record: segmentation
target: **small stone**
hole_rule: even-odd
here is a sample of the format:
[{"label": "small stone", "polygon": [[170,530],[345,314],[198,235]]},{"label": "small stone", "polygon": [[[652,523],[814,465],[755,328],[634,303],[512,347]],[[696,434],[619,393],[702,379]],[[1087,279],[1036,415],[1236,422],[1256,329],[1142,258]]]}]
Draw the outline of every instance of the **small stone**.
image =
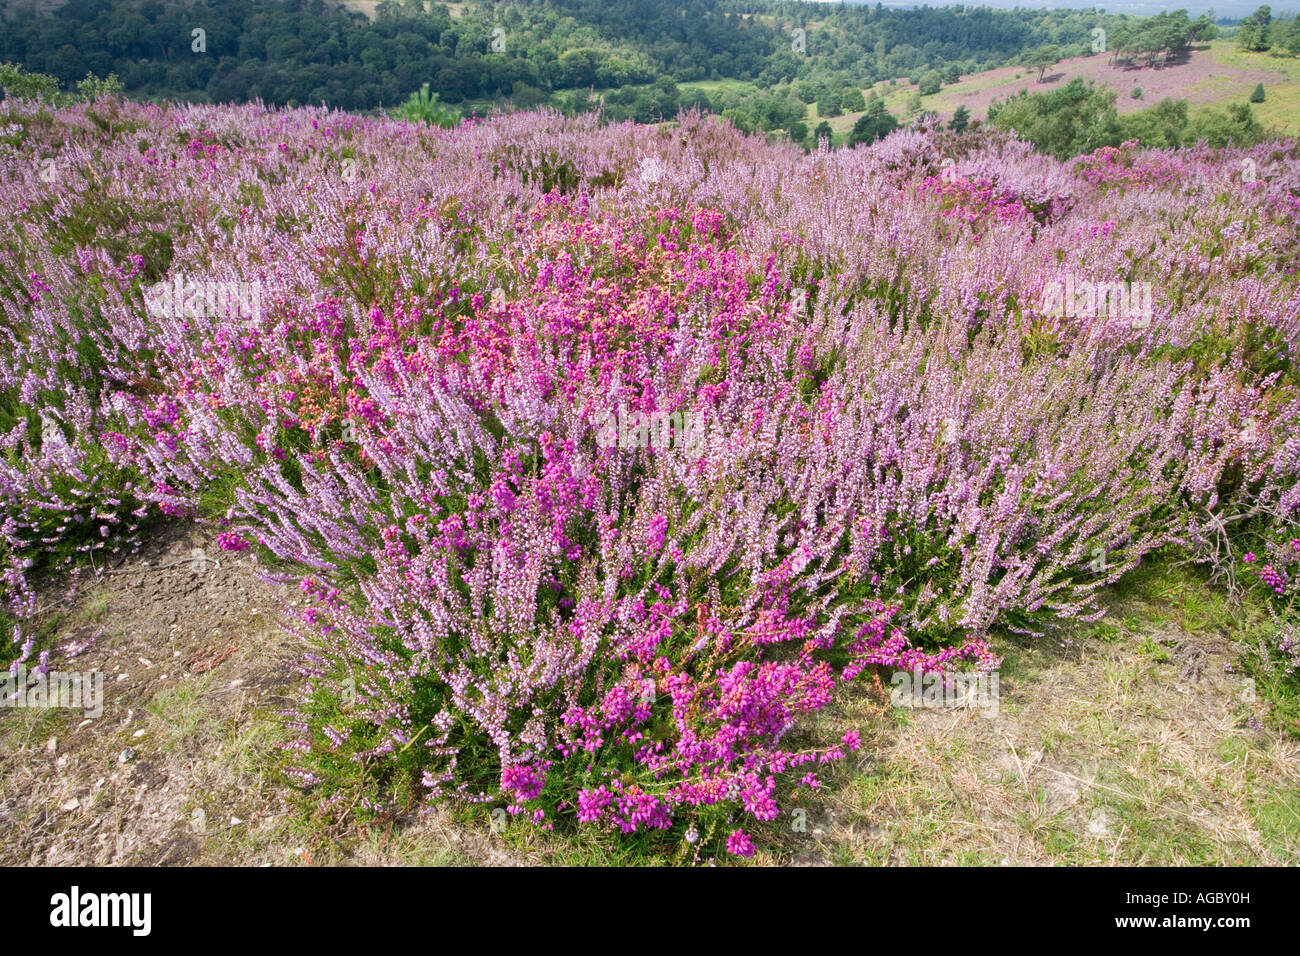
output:
[{"label": "small stone", "polygon": [[1103,837],[1109,835],[1108,820],[1107,815],[1103,809],[1097,809],[1092,814],[1087,823],[1087,832],[1092,835],[1098,837]]},{"label": "small stone", "polygon": [[123,750],[119,756],[119,764],[125,764],[136,758],[138,753],[134,748],[128,747]]},{"label": "small stone", "polygon": [[75,798],[75,797],[60,805],[60,810],[64,812],[70,812],[74,811],[80,807],[79,799]]},{"label": "small stone", "polygon": [[136,731],[132,734],[133,739],[137,739],[145,735],[147,731],[142,729]]},{"label": "small stone", "polygon": [[55,752],[57,749],[57,737],[51,737],[47,742],[46,747],[47,752]]}]

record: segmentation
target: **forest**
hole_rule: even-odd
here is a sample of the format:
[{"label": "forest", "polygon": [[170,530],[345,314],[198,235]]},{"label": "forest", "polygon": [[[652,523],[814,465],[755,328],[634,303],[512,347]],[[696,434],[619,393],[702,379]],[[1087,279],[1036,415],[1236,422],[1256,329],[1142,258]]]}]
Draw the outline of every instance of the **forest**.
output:
[{"label": "forest", "polygon": [[822,89],[858,88],[947,66],[965,74],[1014,62],[1025,50],[1052,43],[1069,55],[1086,52],[1092,28],[1119,19],[1085,11],[1000,11],[985,8],[890,10],[880,7],[796,3],[700,2],[566,0],[471,4],[454,18],[447,6],[414,1],[379,3],[374,20],[322,0],[202,0],[192,3],[165,3],[160,0],[72,0],[49,13],[14,11],[0,26],[0,58],[71,84],[86,76],[116,74],[130,96],[208,102],[262,101],[270,105],[309,104],[363,110],[399,105],[427,83],[444,103],[482,110],[507,101],[521,108],[547,104],[579,109],[587,90],[625,90],[611,107],[640,120],[676,114],[679,105],[702,105],[699,94],[685,104],[654,81],[740,80],[765,89],[794,82],[814,100]]}]

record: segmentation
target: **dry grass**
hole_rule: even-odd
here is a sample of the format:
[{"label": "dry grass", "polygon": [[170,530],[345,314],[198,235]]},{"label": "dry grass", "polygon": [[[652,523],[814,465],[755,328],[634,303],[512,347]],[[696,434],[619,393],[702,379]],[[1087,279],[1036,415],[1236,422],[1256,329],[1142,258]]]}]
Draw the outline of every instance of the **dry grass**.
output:
[{"label": "dry grass", "polygon": [[1062,640],[1027,642],[1012,647],[1003,670],[1001,705],[995,717],[976,711],[895,711],[893,725],[882,725],[865,714],[857,726],[874,729],[869,765],[839,779],[834,803],[842,820],[816,848],[830,859],[843,862],[922,864],[1222,865],[1293,865],[1300,862],[1300,743],[1264,730],[1253,718],[1262,708],[1249,683],[1231,670],[1238,635],[1227,629],[1188,627],[1205,621],[1164,615],[1141,598],[1119,603],[1111,613],[1120,620]]},{"label": "dry grass", "polygon": [[[1230,668],[1251,621],[1194,578],[1166,570],[1145,575],[1116,601],[1107,623],[1049,638],[1008,643],[998,713],[895,709],[881,684],[854,687],[815,732],[828,738],[856,728],[865,742],[857,758],[824,777],[821,790],[792,799],[765,833],[759,864],[1134,864],[1300,864],[1300,743],[1252,723],[1264,706]],[[301,817],[279,772],[277,711],[292,692],[291,645],[272,628],[274,595],[246,561],[226,555],[200,575],[183,560],[201,538],[178,531],[84,594],[64,625],[68,634],[105,629],[75,667],[107,673],[105,715],[96,721],[66,710],[0,710],[0,824],[6,832],[0,862],[11,864],[256,864],[631,865],[669,861],[661,849],[595,833],[553,834],[515,823],[495,833],[488,808],[407,817],[358,834],[330,832]]]}]

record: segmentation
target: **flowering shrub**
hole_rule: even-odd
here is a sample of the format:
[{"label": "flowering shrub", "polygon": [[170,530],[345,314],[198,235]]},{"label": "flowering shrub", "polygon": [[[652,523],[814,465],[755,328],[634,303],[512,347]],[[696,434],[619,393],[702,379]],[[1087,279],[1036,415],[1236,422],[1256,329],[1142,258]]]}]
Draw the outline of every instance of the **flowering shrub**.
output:
[{"label": "flowering shrub", "polygon": [[1272,610],[1275,633],[1270,663],[1280,669],[1283,679],[1290,679],[1300,686],[1300,539],[1294,526],[1289,531],[1284,528],[1276,529],[1270,540],[1265,538],[1264,553],[1246,552],[1242,557],[1245,585],[1265,596]]},{"label": "flowering shrub", "polygon": [[[937,167],[938,132],[909,130],[868,149],[804,154],[693,115],[662,129],[525,113],[438,129],[312,110],[121,105],[108,132],[80,105],[49,114],[6,100],[0,153],[15,231],[0,240],[3,557],[13,660],[37,653],[32,618],[36,577],[66,566],[99,569],[135,548],[149,521],[189,515],[213,523],[221,549],[251,552],[308,603],[285,603],[286,626],[304,641],[302,700],[285,713],[292,775],[327,814],[367,817],[444,799],[492,804],[535,824],[674,833],[746,857],[790,789],[817,789],[821,770],[862,746],[857,734],[817,741],[808,718],[832,704],[838,687],[873,669],[995,668],[999,630],[1040,632],[1062,618],[1094,616],[1099,591],[1169,541],[1213,555],[1221,528],[1244,510],[1284,526],[1299,504],[1295,351],[1300,333],[1293,145],[1258,146],[1249,185],[1225,178],[1239,152],[1185,151],[1177,175],[1119,176],[1036,157],[1014,141],[970,139],[948,174]],[[1064,274],[1154,286],[1151,321],[1044,309],[1044,290]],[[691,440],[607,440],[611,415],[691,423]],[[1154,169],[1166,160],[1125,149],[1123,169]]]},{"label": "flowering shrub", "polygon": [[1029,211],[1014,194],[998,188],[996,183],[982,179],[971,180],[954,178],[950,181],[928,177],[918,185],[918,192],[939,196],[945,214],[972,225],[988,218],[998,221],[1021,221],[1029,215]]},{"label": "flowering shrub", "polygon": [[1146,186],[1170,184],[1183,173],[1183,161],[1178,151],[1153,152],[1143,155],[1137,153],[1138,142],[1126,141],[1118,147],[1102,147],[1076,161],[1076,169],[1079,176],[1090,183],[1105,187],[1122,186],[1128,189],[1139,189]]}]

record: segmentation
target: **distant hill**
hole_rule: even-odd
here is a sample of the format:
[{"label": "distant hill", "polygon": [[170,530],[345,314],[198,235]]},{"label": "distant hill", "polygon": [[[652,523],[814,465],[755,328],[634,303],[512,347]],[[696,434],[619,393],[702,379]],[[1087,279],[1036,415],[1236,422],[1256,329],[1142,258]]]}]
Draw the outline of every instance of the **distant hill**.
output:
[{"label": "distant hill", "polygon": [[[976,74],[944,89],[926,104],[946,119],[960,106],[965,106],[976,119],[986,117],[989,104],[1024,89],[1037,93],[1058,88],[1078,77],[1116,91],[1116,108],[1120,114],[1134,113],[1168,97],[1187,100],[1192,108],[1232,101],[1245,102],[1257,84],[1265,85],[1267,100],[1255,109],[1265,123],[1291,135],[1300,135],[1300,60],[1238,51],[1227,41],[1216,41],[1192,52],[1187,61],[1152,69],[1115,65],[1107,53],[1064,59],[1050,68],[1041,83],[1025,67],[1006,67]],[[1142,91],[1140,99],[1132,96],[1134,89]],[[900,90],[894,98],[906,95]]]},{"label": "distant hill", "polygon": [[[610,120],[660,121],[692,108],[723,114],[742,130],[780,133],[810,147],[825,135],[842,144],[878,97],[896,124],[931,112],[947,123],[962,106],[975,122],[987,116],[989,104],[1025,89],[1042,93],[1079,78],[1115,90],[1119,114],[1132,113],[1169,96],[1187,100],[1192,109],[1245,98],[1262,83],[1267,97],[1253,108],[1264,124],[1300,134],[1300,59],[1237,51],[1230,43],[1197,44],[1187,56],[1188,31],[1214,36],[1213,24],[1176,15],[1142,19],[1090,9],[894,8],[880,5],[714,0],[534,0],[437,4],[413,0],[195,0],[3,0],[0,59],[57,78],[68,89],[88,74],[117,75],[129,97],[206,102],[261,101],[276,105],[322,104],[354,111],[392,110],[409,103],[409,118],[447,122],[472,113],[551,106],[569,114],[600,108]],[[1182,37],[1177,56],[1151,58],[1158,68],[1113,62],[1112,55],[1092,52],[1098,35],[1163,34],[1167,27]],[[1045,57],[1042,77],[1029,63],[1036,55]]]},{"label": "distant hill", "polygon": [[0,58],[73,84],[88,74],[117,73],[129,95],[205,101],[263,100],[272,103],[321,103],[356,110],[396,106],[425,84],[445,102],[480,109],[508,102],[567,106],[558,93],[646,86],[666,77],[676,84],[707,81],[753,82],[764,89],[799,83],[836,90],[953,65],[965,74],[1014,62],[1026,50],[1044,44],[1059,44],[1069,55],[1086,51],[1090,31],[1106,16],[1084,11],[1003,11],[969,8],[891,10],[875,7],[740,0],[564,0],[448,4],[313,0],[199,0],[189,3],[148,0],[6,0]]}]

